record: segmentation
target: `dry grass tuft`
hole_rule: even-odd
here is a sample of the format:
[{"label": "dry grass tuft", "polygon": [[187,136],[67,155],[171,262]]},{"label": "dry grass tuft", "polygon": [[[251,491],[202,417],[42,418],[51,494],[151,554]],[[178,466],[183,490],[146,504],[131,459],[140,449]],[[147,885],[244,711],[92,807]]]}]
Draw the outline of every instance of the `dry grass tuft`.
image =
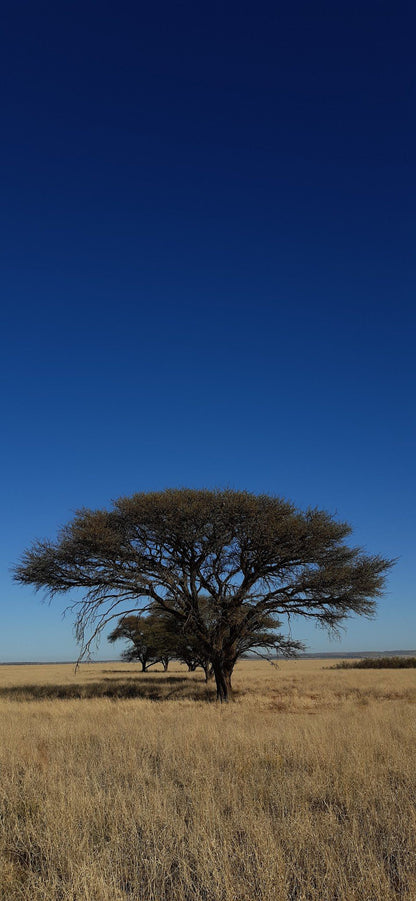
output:
[{"label": "dry grass tuft", "polygon": [[0,818],[1,901],[253,901],[416,901],[416,782],[414,760],[416,741],[416,680],[414,671],[323,670],[319,660],[283,663],[277,670],[262,662],[242,662],[236,673],[237,703],[218,708],[201,677],[173,666],[171,674],[137,674],[131,665],[89,665],[74,674],[71,667],[2,667],[0,671],[2,724]]}]

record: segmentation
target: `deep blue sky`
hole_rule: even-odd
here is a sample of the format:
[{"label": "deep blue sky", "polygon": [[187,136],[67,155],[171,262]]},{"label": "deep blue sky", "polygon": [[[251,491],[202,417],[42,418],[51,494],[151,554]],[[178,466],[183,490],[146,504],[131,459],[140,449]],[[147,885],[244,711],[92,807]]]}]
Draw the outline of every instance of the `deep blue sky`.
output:
[{"label": "deep blue sky", "polygon": [[[416,646],[414,539],[415,481],[415,222],[416,78],[413,4],[375,3],[87,3],[11,3],[4,6],[0,54],[3,91],[0,152],[2,180],[1,226],[3,491],[0,660],[75,659],[71,619],[61,620],[64,600],[48,608],[31,591],[13,584],[8,569],[34,537],[52,537],[78,506],[103,507],[120,494],[176,486],[227,486],[287,496],[300,506],[324,506],[355,526],[354,539],[371,551],[399,557],[375,622],[351,621],[341,645],[299,621],[295,633],[314,650],[412,648]],[[103,641],[99,656],[111,654]]]}]

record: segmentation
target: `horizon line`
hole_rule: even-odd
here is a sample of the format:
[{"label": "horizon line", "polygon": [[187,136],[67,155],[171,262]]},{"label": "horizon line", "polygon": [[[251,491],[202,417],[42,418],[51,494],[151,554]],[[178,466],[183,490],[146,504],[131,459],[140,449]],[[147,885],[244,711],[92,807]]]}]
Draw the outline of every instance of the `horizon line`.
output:
[{"label": "horizon line", "polygon": [[[287,658],[276,655],[269,658],[263,656],[259,658],[267,661],[267,659],[274,660],[293,660],[316,658],[368,657],[385,656],[416,656],[416,649],[396,649],[392,650],[368,651],[370,650],[357,650],[341,652],[304,652],[299,654],[295,657]],[[0,666],[48,665],[72,665],[76,666],[78,661],[65,659],[66,660],[20,660],[0,661]],[[121,663],[126,662],[119,658],[103,658],[105,659],[84,660],[80,661],[78,665],[110,663]],[[258,660],[260,655],[252,654],[246,654],[242,659]],[[137,661],[130,661],[134,664]]]}]

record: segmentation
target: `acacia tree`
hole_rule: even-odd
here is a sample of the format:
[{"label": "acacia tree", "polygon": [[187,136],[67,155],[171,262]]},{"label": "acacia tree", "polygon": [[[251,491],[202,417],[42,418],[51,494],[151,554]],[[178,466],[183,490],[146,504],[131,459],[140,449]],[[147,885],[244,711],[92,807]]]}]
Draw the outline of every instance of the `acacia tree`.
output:
[{"label": "acacia tree", "polygon": [[125,660],[130,661],[138,660],[142,666],[142,672],[146,672],[149,667],[160,661],[162,662],[166,671],[169,658],[157,638],[151,616],[128,615],[121,617],[116,627],[108,636],[108,641],[113,643],[120,639],[128,641],[128,645],[122,655]]},{"label": "acacia tree", "polygon": [[211,670],[210,660],[207,650],[193,631],[187,631],[184,623],[178,622],[177,618],[165,610],[154,610],[154,620],[156,624],[156,639],[169,655],[186,664],[192,673],[200,666],[204,670],[206,681],[209,681]]},{"label": "acacia tree", "polygon": [[120,619],[116,627],[107,638],[111,643],[122,638],[129,642],[122,656],[127,660],[139,659],[142,663],[142,671],[146,671],[149,666],[161,661],[166,672],[170,660],[175,659],[186,664],[193,673],[199,666],[204,670],[206,681],[210,680],[212,667],[206,651],[194,634],[186,632],[184,628],[178,623],[175,617],[163,610],[153,610],[148,617],[131,614]]},{"label": "acacia tree", "polygon": [[[215,676],[219,700],[230,698],[232,670],[243,642],[253,647],[267,617],[304,617],[334,632],[350,614],[373,616],[376,598],[382,594],[386,572],[393,562],[376,555],[368,555],[344,542],[351,532],[350,526],[319,509],[298,510],[293,504],[280,498],[237,491],[174,489],[155,493],[141,493],[115,501],[111,510],[80,510],[54,541],[36,541],[15,568],[15,580],[45,590],[50,597],[79,588],[84,596],[70,605],[75,615],[76,636],[81,645],[80,660],[88,651],[93,640],[110,620],[153,606],[172,615],[186,632],[195,635],[208,654]],[[285,654],[294,653],[300,644],[277,634],[275,645]],[[210,603],[210,621],[203,615],[207,596]]]},{"label": "acacia tree", "polygon": [[214,676],[214,674],[208,650],[206,646],[199,640],[197,635],[181,630],[177,636],[176,651],[176,655],[179,660],[187,665],[190,672],[194,672],[199,667],[203,669],[206,683]]},{"label": "acacia tree", "polygon": [[162,615],[160,610],[155,608],[148,617],[151,636],[157,650],[158,658],[162,663],[164,671],[167,671],[170,660],[177,656],[176,651],[176,647],[175,622]]},{"label": "acacia tree", "polygon": [[[158,622],[161,636],[175,658],[187,665],[190,672],[194,672],[199,666],[203,669],[207,683],[214,675],[206,642],[202,641],[193,628],[187,629],[186,621],[178,622],[178,619],[167,610],[154,608],[156,618]],[[204,623],[207,632],[211,623],[209,599],[202,595],[199,599],[199,605],[200,615]],[[173,601],[172,597],[167,599],[169,604]]]}]

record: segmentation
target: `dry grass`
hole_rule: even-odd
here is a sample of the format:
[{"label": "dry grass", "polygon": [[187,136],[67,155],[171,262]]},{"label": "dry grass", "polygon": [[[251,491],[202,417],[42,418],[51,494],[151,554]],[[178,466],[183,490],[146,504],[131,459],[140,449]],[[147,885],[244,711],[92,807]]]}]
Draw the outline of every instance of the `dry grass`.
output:
[{"label": "dry grass", "polygon": [[411,670],[330,670],[315,661],[284,662],[277,670],[262,662],[242,662],[235,673],[236,704],[219,708],[198,673],[189,675],[176,665],[170,674],[137,674],[131,664],[84,665],[76,675],[71,667],[0,667],[0,711],[2,720],[0,814],[1,901],[236,901],[416,901],[416,673]]}]

